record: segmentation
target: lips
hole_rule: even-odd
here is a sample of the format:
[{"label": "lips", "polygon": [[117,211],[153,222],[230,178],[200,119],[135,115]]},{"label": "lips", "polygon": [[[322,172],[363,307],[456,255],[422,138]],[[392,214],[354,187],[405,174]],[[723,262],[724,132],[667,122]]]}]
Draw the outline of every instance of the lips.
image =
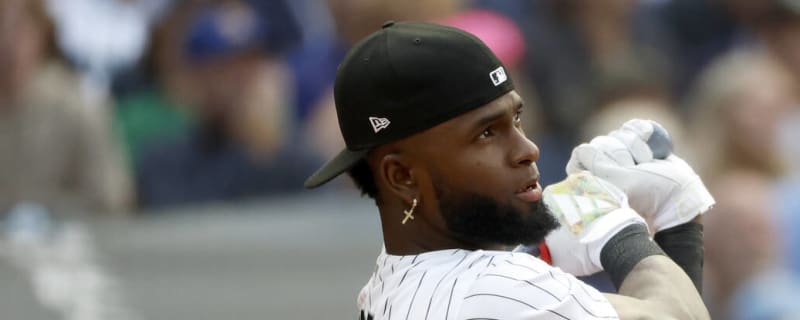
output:
[{"label": "lips", "polygon": [[525,183],[525,185],[521,188],[515,191],[515,195],[522,200],[528,202],[535,202],[541,200],[542,196],[542,191],[541,187],[538,182],[538,179],[534,178]]}]

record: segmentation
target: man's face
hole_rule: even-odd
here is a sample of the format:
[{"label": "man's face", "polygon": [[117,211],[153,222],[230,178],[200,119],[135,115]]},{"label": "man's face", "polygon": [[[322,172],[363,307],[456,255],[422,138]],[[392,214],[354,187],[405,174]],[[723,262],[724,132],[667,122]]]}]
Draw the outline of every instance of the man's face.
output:
[{"label": "man's face", "polygon": [[541,201],[541,188],[538,183],[539,173],[535,163],[539,156],[538,148],[525,136],[518,117],[522,110],[522,101],[518,94],[513,91],[484,106],[455,118],[410,138],[409,142],[425,167],[427,179],[419,184],[421,196],[424,200],[435,199],[440,217],[432,220],[460,240],[481,245],[510,245],[522,243],[529,244],[541,241],[547,233],[557,227],[557,223]]}]

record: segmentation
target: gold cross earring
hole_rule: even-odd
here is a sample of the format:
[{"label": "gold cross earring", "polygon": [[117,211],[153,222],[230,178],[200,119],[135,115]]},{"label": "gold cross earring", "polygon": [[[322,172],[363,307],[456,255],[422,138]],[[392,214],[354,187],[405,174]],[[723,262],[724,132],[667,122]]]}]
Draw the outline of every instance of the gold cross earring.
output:
[{"label": "gold cross earring", "polygon": [[412,220],[414,219],[413,212],[417,205],[417,199],[415,198],[414,197],[411,208],[408,210],[404,210],[405,217],[404,218],[402,221],[402,224],[406,224],[407,220],[411,219]]}]

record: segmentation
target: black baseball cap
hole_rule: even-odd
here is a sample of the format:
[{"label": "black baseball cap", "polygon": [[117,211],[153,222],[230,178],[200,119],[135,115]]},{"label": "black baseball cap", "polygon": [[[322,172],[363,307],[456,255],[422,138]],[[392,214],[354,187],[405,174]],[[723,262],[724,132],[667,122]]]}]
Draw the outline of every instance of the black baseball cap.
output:
[{"label": "black baseball cap", "polygon": [[482,41],[473,35],[457,28],[422,22],[389,22],[384,24],[382,28],[357,43],[348,53],[339,67],[334,86],[334,96],[339,125],[347,147],[306,180],[304,186],[308,188],[318,187],[351,168],[375,147],[410,136],[484,105],[514,89],[513,84],[501,62]]}]

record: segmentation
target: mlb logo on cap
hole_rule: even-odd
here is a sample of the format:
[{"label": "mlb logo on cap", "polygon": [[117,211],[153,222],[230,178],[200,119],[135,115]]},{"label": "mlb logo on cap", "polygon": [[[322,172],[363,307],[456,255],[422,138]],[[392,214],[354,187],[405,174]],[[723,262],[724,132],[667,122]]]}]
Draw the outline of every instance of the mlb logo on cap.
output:
[{"label": "mlb logo on cap", "polygon": [[492,81],[495,86],[497,86],[503,83],[507,80],[507,76],[502,66],[500,66],[489,74]]}]

